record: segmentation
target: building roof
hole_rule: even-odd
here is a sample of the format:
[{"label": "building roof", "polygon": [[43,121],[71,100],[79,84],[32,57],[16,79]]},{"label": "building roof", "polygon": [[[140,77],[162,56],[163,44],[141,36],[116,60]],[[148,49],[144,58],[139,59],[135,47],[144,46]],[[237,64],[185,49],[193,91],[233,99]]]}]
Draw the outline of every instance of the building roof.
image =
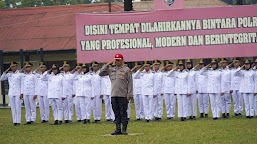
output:
[{"label": "building roof", "polygon": [[[16,52],[21,49],[26,50],[37,50],[43,47],[44,51],[59,50],[65,50],[76,49],[76,35],[75,14],[78,13],[106,12],[108,12],[108,4],[86,4],[82,5],[62,6],[41,7],[33,8],[7,9],[0,9],[0,50],[3,50],[5,52]],[[112,11],[123,11],[123,7],[112,3]]]}]

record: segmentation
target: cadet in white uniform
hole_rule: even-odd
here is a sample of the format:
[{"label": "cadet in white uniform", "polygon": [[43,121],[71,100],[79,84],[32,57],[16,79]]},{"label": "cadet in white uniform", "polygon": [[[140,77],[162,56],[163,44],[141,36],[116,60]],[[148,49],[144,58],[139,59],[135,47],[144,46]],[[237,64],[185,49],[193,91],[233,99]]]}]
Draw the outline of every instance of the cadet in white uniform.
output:
[{"label": "cadet in white uniform", "polygon": [[88,113],[89,109],[91,111],[91,105],[91,101],[93,90],[92,86],[93,84],[93,77],[89,72],[88,74],[89,67],[87,67],[85,63],[82,65],[82,69],[78,69],[77,73],[78,75],[73,79],[77,79],[76,95],[79,99],[80,104],[80,108],[83,121],[83,124],[89,123],[90,121],[90,119],[91,113],[92,112]]},{"label": "cadet in white uniform", "polygon": [[37,97],[35,94],[35,90],[37,82],[37,80],[36,75],[31,72],[32,64],[28,62],[26,62],[25,65],[25,72],[23,75],[21,83],[21,93],[23,96],[25,106],[26,114],[25,113],[26,121],[27,121],[26,124],[33,124],[36,119],[36,104],[35,100]]},{"label": "cadet in white uniform", "polygon": [[73,114],[73,96],[76,96],[74,95],[73,94],[73,81],[74,75],[69,71],[70,69],[70,64],[65,61],[64,62],[62,67],[60,67],[60,71],[62,69],[64,70],[63,75],[64,76],[63,80],[63,84],[64,92],[63,94],[67,96],[63,102],[64,111],[64,115],[65,123],[70,123],[72,122]]},{"label": "cadet in white uniform", "polygon": [[106,121],[114,121],[114,113],[112,109],[111,102],[111,81],[109,76],[104,76],[102,77],[101,90],[101,95],[105,96],[104,97],[105,105],[105,113]]},{"label": "cadet in white uniform", "polygon": [[177,94],[178,106],[178,117],[181,118],[181,121],[185,121],[187,116],[188,102],[188,96],[190,96],[190,95],[188,91],[188,72],[184,69],[185,67],[185,65],[183,61],[181,60],[179,60],[178,67],[179,65],[179,69],[175,74],[176,79],[175,80],[175,94]]},{"label": "cadet in white uniform", "polygon": [[[213,120],[218,120],[220,117],[221,98],[221,76],[222,72],[218,68],[218,63],[216,59],[212,59],[211,63],[206,66],[199,71],[200,74],[205,75],[206,75],[208,80],[207,83],[207,93],[208,93],[210,97],[212,113],[213,117]],[[212,68],[205,73],[204,73],[211,64],[211,66]]]},{"label": "cadet in white uniform", "polygon": [[231,80],[231,72],[230,72],[227,59],[223,58],[221,58],[221,73],[222,71],[221,78],[221,101],[222,117],[225,118],[229,118],[229,114],[231,107],[231,96],[230,92]]},{"label": "cadet in white uniform", "polygon": [[239,58],[235,58],[233,59],[234,67],[235,68],[231,69],[231,82],[230,93],[232,93],[234,108],[234,115],[237,116],[241,116],[243,112],[243,97],[239,91],[241,82],[241,76],[239,75],[234,75],[234,74],[239,67],[240,67],[240,63]]},{"label": "cadet in white uniform", "polygon": [[[78,85],[78,81],[79,80],[75,79],[76,76],[75,76],[73,82],[73,95],[75,95],[74,100],[75,105],[75,109],[77,120],[77,122],[81,122],[82,121],[82,117],[81,113],[80,104],[79,97],[76,96],[76,89]],[[77,64],[76,69],[81,69],[82,64],[78,63]]]},{"label": "cadet in white uniform", "polygon": [[168,73],[169,72],[174,70],[172,70],[173,66],[173,62],[169,61],[166,61],[166,67],[165,65],[166,72],[163,73],[163,90],[165,101],[166,111],[167,115],[167,119],[169,120],[173,120],[175,116],[176,101],[175,90],[175,76],[174,74],[169,76]]},{"label": "cadet in white uniform", "polygon": [[142,93],[141,86],[142,82],[141,84],[141,79],[135,79],[135,72],[133,71],[138,71],[140,66],[141,66],[141,64],[137,62],[135,62],[135,67],[130,71],[134,72],[132,73],[133,81],[133,95],[135,107],[136,113],[136,121],[139,121],[144,118],[144,111],[143,102],[143,98],[141,94]]},{"label": "cadet in white uniform", "polygon": [[[49,120],[49,101],[47,96],[48,86],[48,81],[46,80],[42,80],[43,73],[47,70],[46,64],[42,62],[40,62],[39,68],[37,68],[34,72],[36,76],[37,80],[36,88],[35,92],[38,98],[40,112],[42,123],[47,123]],[[40,67],[40,69],[41,73],[37,73],[37,72]]]},{"label": "cadet in white uniform", "polygon": [[189,119],[194,119],[195,121],[197,114],[197,99],[196,90],[197,92],[196,86],[196,82],[197,70],[196,72],[194,67],[193,69],[193,63],[191,59],[187,59],[186,64],[187,69],[188,73],[188,94],[189,92],[190,96],[188,96],[188,103],[187,116],[189,116]]},{"label": "cadet in white uniform", "polygon": [[[247,59],[246,59],[243,66],[237,69],[237,71],[233,74],[236,75],[240,75],[242,79],[241,78],[240,92],[243,95],[245,104],[246,118],[249,119],[253,118],[254,114],[254,110],[255,104],[254,105],[255,99],[254,95],[256,96],[257,91],[255,87],[255,80],[257,77],[255,71],[254,72],[251,68],[251,61]],[[245,68],[245,70],[242,70],[242,68]]]},{"label": "cadet in white uniform", "polygon": [[94,60],[91,64],[91,66],[93,70],[91,73],[91,74],[93,77],[93,95],[94,99],[92,100],[93,114],[94,118],[94,122],[98,122],[101,121],[102,107],[102,101],[103,95],[101,95],[101,83],[102,79],[99,75],[99,66],[97,62],[95,61]]},{"label": "cadet in white uniform", "polygon": [[140,79],[141,81],[141,90],[143,98],[144,112],[145,118],[145,122],[149,122],[152,121],[153,117],[152,106],[153,97],[154,93],[154,75],[150,70],[150,62],[146,61],[145,61],[143,66],[134,74],[134,79]]},{"label": "cadet in white uniform", "polygon": [[154,114],[156,122],[157,121],[158,121],[162,119],[163,113],[163,93],[162,88],[163,84],[162,80],[163,82],[163,75],[159,68],[161,63],[162,62],[158,60],[154,60],[153,65],[153,69],[155,69],[151,72],[154,74],[154,88],[153,105],[153,110],[152,110]]},{"label": "cadet in white uniform", "polygon": [[[17,68],[17,63],[12,61],[11,60],[10,67],[6,70],[5,70],[1,76],[1,81],[3,81],[8,80],[9,86],[9,90],[8,92],[10,104],[12,115],[13,121],[13,125],[15,126],[20,125],[21,121],[21,101],[22,97],[21,92],[21,78],[23,74],[18,71]],[[8,71],[11,70],[10,72]]]},{"label": "cadet in white uniform", "polygon": [[[200,72],[197,73],[196,83],[197,87],[197,92],[199,108],[200,114],[200,118],[203,118],[205,113],[205,117],[208,118],[209,108],[209,96],[207,92],[207,86],[206,82],[208,81],[206,72],[207,71],[203,72],[206,74],[202,75],[198,73]],[[204,60],[202,59],[200,59],[199,65],[200,71],[205,65]]]},{"label": "cadet in white uniform", "polygon": [[63,101],[65,100],[66,96],[64,93],[63,81],[64,77],[62,73],[61,75],[59,69],[55,64],[53,64],[51,69],[45,72],[42,77],[41,79],[44,80],[48,80],[48,98],[52,108],[54,119],[55,121],[53,125],[60,125],[62,124],[63,114]]}]

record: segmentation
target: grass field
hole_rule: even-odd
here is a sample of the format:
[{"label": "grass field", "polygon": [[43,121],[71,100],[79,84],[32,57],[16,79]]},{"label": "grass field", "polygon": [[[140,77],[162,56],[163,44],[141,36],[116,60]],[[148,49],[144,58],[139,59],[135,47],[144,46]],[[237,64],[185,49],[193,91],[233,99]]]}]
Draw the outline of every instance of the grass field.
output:
[{"label": "grass field", "polygon": [[[166,115],[164,111],[164,119],[160,122],[143,123],[143,121],[137,122],[135,121],[135,110],[133,102],[132,104],[131,119],[128,126],[128,133],[144,133],[140,135],[130,136],[100,136],[102,135],[109,134],[114,131],[115,125],[109,122],[105,122],[104,113],[103,114],[102,122],[96,124],[92,123],[84,125],[81,123],[74,122],[70,124],[66,124],[54,126],[49,124],[41,124],[39,113],[39,109],[37,109],[37,122],[33,125],[23,125],[14,127],[12,124],[11,111],[10,109],[0,109],[0,144],[13,143],[53,143],[57,144],[62,143],[106,143],[104,144],[113,143],[155,143],[159,144],[180,143],[253,143],[253,144],[257,143],[257,118],[251,119],[245,119],[245,116],[241,117],[232,117],[229,119],[222,119],[215,121],[212,120],[211,115],[207,118],[200,119],[183,122],[180,122],[177,116],[174,121],[166,120]],[[22,112],[22,123],[25,123],[25,111],[23,107]],[[50,123],[54,122],[52,114],[50,117]],[[103,107],[103,113],[104,111],[104,105]],[[75,115],[74,120],[75,122]]]}]

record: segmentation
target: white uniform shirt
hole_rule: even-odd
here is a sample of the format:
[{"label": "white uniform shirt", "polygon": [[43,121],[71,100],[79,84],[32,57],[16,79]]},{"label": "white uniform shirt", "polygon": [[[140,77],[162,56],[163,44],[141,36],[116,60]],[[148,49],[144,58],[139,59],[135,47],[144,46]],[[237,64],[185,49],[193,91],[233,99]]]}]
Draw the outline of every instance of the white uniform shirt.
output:
[{"label": "white uniform shirt", "polygon": [[224,93],[230,93],[231,87],[230,89],[231,85],[231,71],[227,68],[223,69],[221,69],[222,74],[221,75],[221,92]]},{"label": "white uniform shirt", "polygon": [[234,75],[240,75],[242,79],[241,80],[240,90],[238,90],[242,93],[252,93],[256,92],[255,85],[255,80],[257,77],[255,71],[251,70],[253,69],[247,70],[241,70],[239,67],[236,72],[235,71]]},{"label": "white uniform shirt", "polygon": [[235,75],[233,74],[237,71],[236,70],[235,68],[231,70],[231,85],[230,89],[233,90],[239,90],[240,88],[241,80],[241,76],[239,75]]},{"label": "white uniform shirt", "polygon": [[102,95],[101,94],[101,83],[102,79],[99,75],[100,70],[99,72],[98,70],[97,72],[91,72],[91,74],[93,77],[93,97],[98,96]]},{"label": "white uniform shirt", "polygon": [[163,84],[163,81],[162,83],[163,79],[163,75],[161,71],[159,70],[157,71],[152,71],[152,72],[154,75],[154,95],[160,94],[163,93],[163,88],[162,90],[163,86],[162,88]]},{"label": "white uniform shirt", "polygon": [[4,71],[1,77],[1,81],[8,80],[9,85],[9,89],[8,94],[10,96],[17,96],[18,94],[18,97],[21,93],[21,81],[23,73],[21,73],[17,70],[15,72],[11,72],[5,73]]},{"label": "white uniform shirt", "polygon": [[[164,72],[163,75],[163,93],[175,93],[175,74],[176,73],[172,70],[168,72]],[[171,72],[175,73],[173,74],[169,75],[167,74]]]},{"label": "white uniform shirt", "polygon": [[92,84],[93,86],[93,76],[90,74],[89,73],[85,74],[81,73],[82,74],[78,74],[75,78],[76,81],[77,79],[77,84],[76,91],[75,95],[78,96],[92,97],[93,89]]},{"label": "white uniform shirt", "polygon": [[47,96],[48,90],[48,81],[46,80],[42,80],[43,74],[35,73],[36,78],[37,82],[35,91],[35,95],[42,96]]},{"label": "white uniform shirt", "polygon": [[35,95],[35,91],[37,82],[36,75],[31,72],[29,73],[24,73],[21,80],[22,80],[21,83],[21,93],[24,95]]},{"label": "white uniform shirt", "polygon": [[141,94],[144,95],[157,95],[155,94],[154,93],[154,74],[150,71],[148,72],[144,71],[140,72],[139,70],[135,73],[134,78],[137,79],[141,79]]},{"label": "white uniform shirt", "polygon": [[203,75],[199,73],[199,70],[197,73],[196,81],[196,85],[198,93],[207,93],[207,80],[208,82],[207,76],[207,72],[206,71],[202,72],[205,73]]},{"label": "white uniform shirt", "polygon": [[139,79],[136,79],[135,77],[135,73],[132,74],[133,80],[133,95],[141,94],[142,90],[141,89],[141,85],[142,85],[140,77]]},{"label": "white uniform shirt", "polygon": [[75,75],[69,72],[65,73],[65,72],[61,75],[63,75],[63,83],[64,91],[64,95],[69,96],[71,96],[73,93],[73,80]]},{"label": "white uniform shirt", "polygon": [[185,70],[181,71],[179,69],[176,73],[175,71],[175,78],[176,76],[175,83],[175,93],[178,94],[187,94],[188,92],[188,72]]},{"label": "white uniform shirt", "polygon": [[111,81],[109,76],[104,76],[102,77],[101,90],[101,95],[109,95],[110,97],[111,93]]},{"label": "white uniform shirt", "polygon": [[66,95],[64,93],[63,81],[64,77],[61,73],[56,75],[52,73],[50,74],[47,73],[47,70],[43,75],[41,79],[44,80],[48,80],[48,98],[66,98]]},{"label": "white uniform shirt", "polygon": [[196,82],[197,70],[196,72],[194,68],[192,68],[192,69],[188,71],[188,93],[193,94],[195,94],[197,89],[196,86]]},{"label": "white uniform shirt", "polygon": [[203,68],[198,72],[201,74],[206,75],[208,80],[207,83],[207,93],[221,93],[221,76],[222,72],[218,69],[215,70],[211,69],[206,72],[208,73],[204,73],[204,70],[205,72],[207,68],[205,67]]}]

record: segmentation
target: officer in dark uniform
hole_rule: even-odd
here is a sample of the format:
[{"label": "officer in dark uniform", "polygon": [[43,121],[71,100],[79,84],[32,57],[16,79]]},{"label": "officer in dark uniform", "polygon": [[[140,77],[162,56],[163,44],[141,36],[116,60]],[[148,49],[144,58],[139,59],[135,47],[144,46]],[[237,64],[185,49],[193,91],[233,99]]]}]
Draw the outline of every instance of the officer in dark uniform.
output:
[{"label": "officer in dark uniform", "polygon": [[[133,84],[132,75],[130,70],[127,66],[123,65],[124,60],[122,55],[120,54],[116,54],[114,60],[115,58],[115,62],[116,66],[111,68],[107,67],[114,62],[110,62],[102,67],[99,74],[100,76],[104,76],[109,75],[111,80],[112,85],[111,86],[111,101],[113,110],[115,115],[115,119],[114,123],[116,124],[116,128],[115,132],[112,133],[112,135],[118,135],[122,134],[127,135],[127,123],[128,125],[127,113],[128,103],[131,97],[133,97]],[[122,133],[121,131],[121,122],[123,126]]]}]

